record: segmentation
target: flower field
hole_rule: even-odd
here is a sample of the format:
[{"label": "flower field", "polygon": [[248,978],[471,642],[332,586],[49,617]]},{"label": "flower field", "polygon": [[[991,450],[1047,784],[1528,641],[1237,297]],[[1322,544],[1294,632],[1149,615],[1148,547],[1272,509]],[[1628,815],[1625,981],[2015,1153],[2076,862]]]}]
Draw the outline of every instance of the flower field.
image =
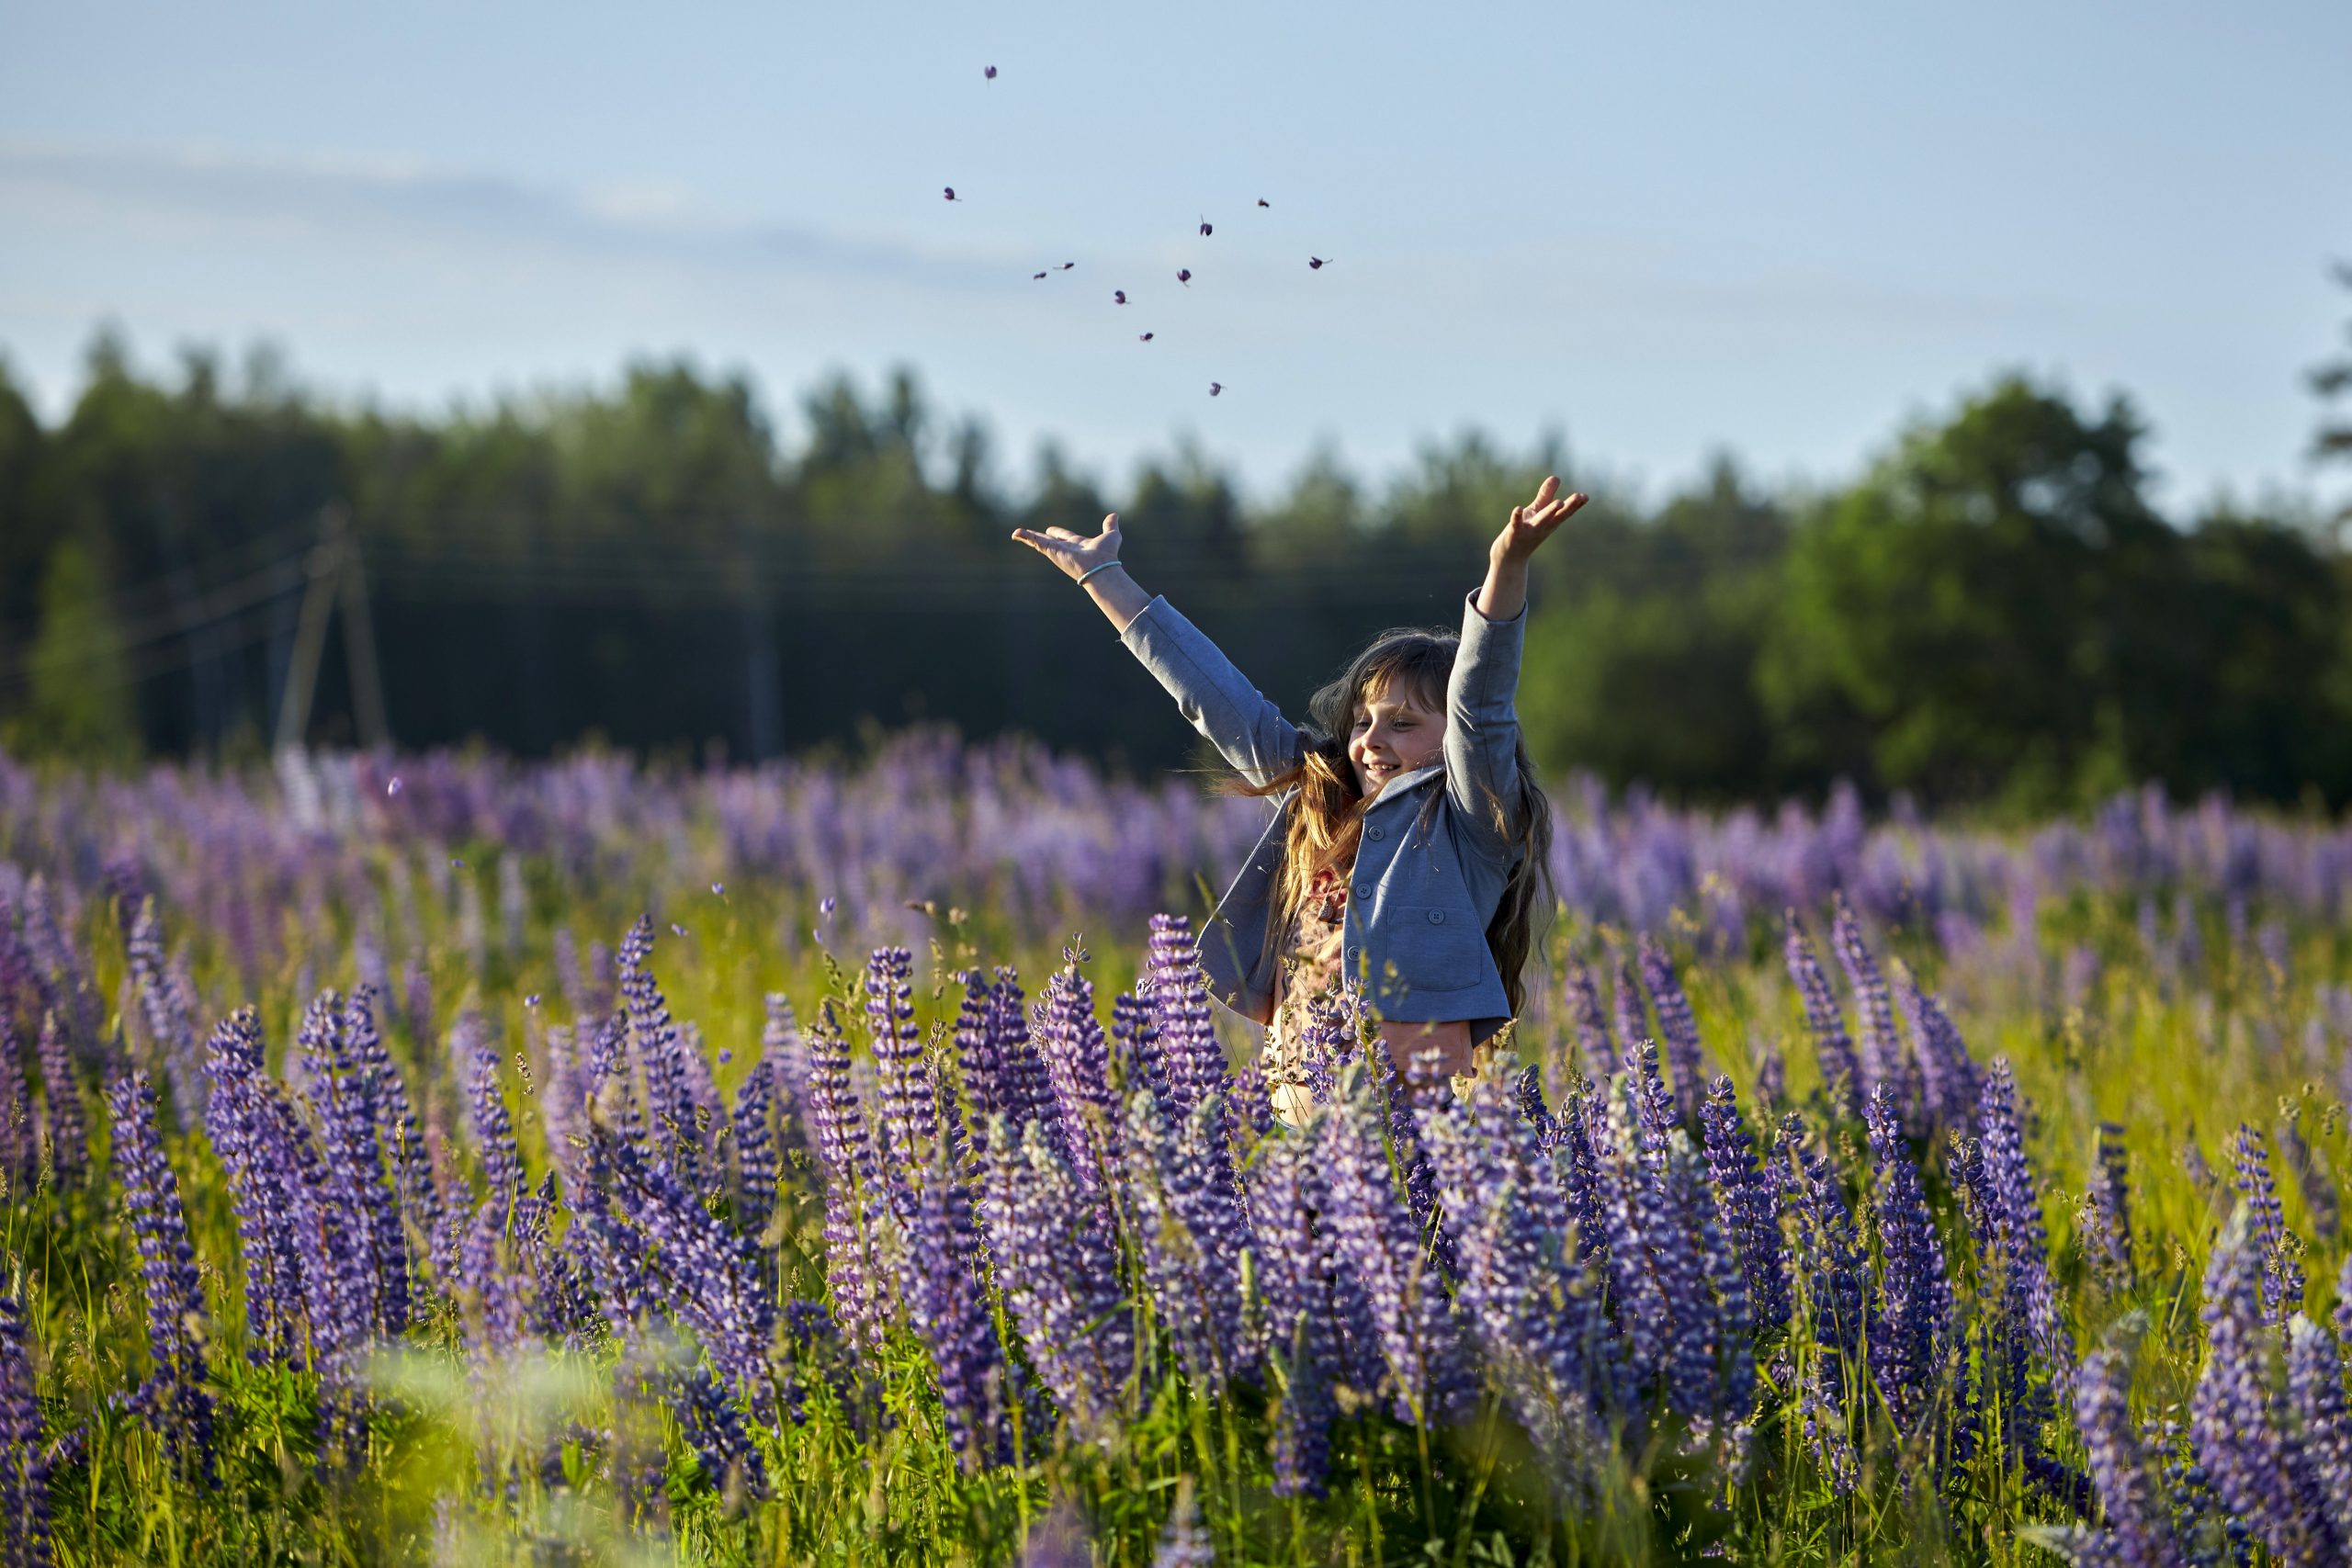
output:
[{"label": "flower field", "polygon": [[1256,836],[1266,805],[1122,783],[1031,748],[910,731],[863,758],[730,771],[457,755],[316,758],[251,776],[159,769],[113,781],[0,764],[0,1560],[14,1562],[1592,1562],[2339,1563],[2352,1560],[2352,1254],[2340,1213],[2352,1156],[2352,829],[2141,794],[2026,834],[1828,809],[1693,816],[1578,782],[1563,798],[1553,868],[1564,906],[1509,1053],[1451,1088],[1385,1055],[1357,1015],[1320,1017],[1316,1114],[1301,1127],[1273,1118],[1242,1027],[1212,1011],[1182,910],[1201,911]]}]

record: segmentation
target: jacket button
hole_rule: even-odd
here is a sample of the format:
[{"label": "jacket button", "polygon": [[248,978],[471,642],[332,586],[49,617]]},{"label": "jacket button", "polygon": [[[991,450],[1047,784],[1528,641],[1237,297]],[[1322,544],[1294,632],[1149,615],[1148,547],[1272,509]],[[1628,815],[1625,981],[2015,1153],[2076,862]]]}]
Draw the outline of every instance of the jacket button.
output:
[{"label": "jacket button", "polygon": [[1351,968],[1361,961],[1362,955],[1362,948],[1351,947],[1345,950],[1345,962]]},{"label": "jacket button", "polygon": [[1353,892],[1356,897],[1370,897],[1373,892],[1373,885],[1370,881],[1360,880],[1354,884]]},{"label": "jacket button", "polygon": [[1436,908],[1432,908],[1428,911],[1429,921],[1433,924],[1442,924],[1445,919],[1445,911]]},{"label": "jacket button", "polygon": [[1366,827],[1365,835],[1370,840],[1378,841],[1385,838],[1385,829],[1376,825]]}]

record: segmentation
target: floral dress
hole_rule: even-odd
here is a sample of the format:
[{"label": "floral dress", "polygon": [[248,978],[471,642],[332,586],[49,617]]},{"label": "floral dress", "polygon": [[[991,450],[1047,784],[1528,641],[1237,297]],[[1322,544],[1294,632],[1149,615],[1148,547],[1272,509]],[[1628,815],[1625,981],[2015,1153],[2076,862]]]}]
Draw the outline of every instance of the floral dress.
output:
[{"label": "floral dress", "polygon": [[1295,914],[1281,951],[1274,1007],[1264,1048],[1264,1067],[1268,1091],[1278,1114],[1288,1124],[1302,1125],[1313,1108],[1305,1043],[1312,1003],[1335,999],[1342,989],[1341,958],[1349,886],[1332,867],[1317,870]]}]

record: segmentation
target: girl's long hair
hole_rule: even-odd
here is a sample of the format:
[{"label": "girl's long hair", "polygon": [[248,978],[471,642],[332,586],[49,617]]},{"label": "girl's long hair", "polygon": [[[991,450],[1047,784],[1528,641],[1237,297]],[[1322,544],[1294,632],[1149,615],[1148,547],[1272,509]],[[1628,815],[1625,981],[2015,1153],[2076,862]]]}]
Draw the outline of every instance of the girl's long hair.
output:
[{"label": "girl's long hair", "polygon": [[[1356,705],[1398,692],[1442,716],[1459,637],[1442,629],[1388,629],[1374,638],[1338,678],[1317,690],[1309,700],[1301,762],[1258,785],[1228,773],[1216,785],[1221,794],[1263,797],[1297,786],[1285,835],[1285,853],[1270,908],[1267,935],[1269,949],[1283,940],[1318,871],[1327,866],[1345,874],[1359,847],[1365,798],[1358,790],[1347,747]],[[1553,828],[1551,805],[1539,784],[1522,736],[1516,748],[1515,801],[1490,796],[1482,804],[1498,834],[1508,834],[1513,818],[1519,822],[1516,860],[1486,936],[1514,1018],[1523,1012],[1525,965],[1555,907],[1550,861]],[[1415,820],[1415,841],[1426,840],[1441,796],[1433,791]]]}]

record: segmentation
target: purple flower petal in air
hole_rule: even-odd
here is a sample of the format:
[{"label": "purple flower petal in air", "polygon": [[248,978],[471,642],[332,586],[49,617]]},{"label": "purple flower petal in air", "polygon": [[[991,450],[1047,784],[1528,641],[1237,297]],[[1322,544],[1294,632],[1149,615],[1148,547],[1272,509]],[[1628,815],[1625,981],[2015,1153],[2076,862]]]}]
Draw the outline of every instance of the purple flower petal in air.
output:
[{"label": "purple flower petal in air", "polygon": [[1261,209],[1270,208],[1271,203],[1262,197],[1258,199],[1256,205]]},{"label": "purple flower petal in air", "polygon": [[1179,282],[1188,287],[1192,275],[1188,269],[1180,269],[1177,275]]},{"label": "purple flower petal in air", "polygon": [[1048,275],[1046,271],[1040,271],[1033,275],[1033,280],[1043,280],[1046,278]]},{"label": "purple flower petal in air", "polygon": [[1058,265],[1055,270],[1066,271],[1073,269],[1076,264],[1073,262],[1067,262]]},{"label": "purple flower petal in air", "polygon": [[837,898],[829,896],[820,899],[819,909],[820,915],[830,916],[837,906]]},{"label": "purple flower petal in air", "polygon": [[710,885],[713,895],[723,898],[725,893],[723,883],[716,882]]},{"label": "purple flower petal in air", "polygon": [[1139,335],[1139,342],[1145,343],[1148,343],[1153,340],[1155,333],[1151,332],[1147,332]]},{"label": "purple flower petal in air", "polygon": [[1327,258],[1315,257],[1311,255],[1309,259],[1310,269],[1318,270],[1327,264]]},{"label": "purple flower petal in air", "polygon": [[984,77],[989,80],[995,80],[998,74],[998,68],[992,64],[984,67]]},{"label": "purple flower petal in air", "polygon": [[1213,225],[1204,218],[1199,223],[1199,232],[1202,237],[1209,237],[1213,232]]},{"label": "purple flower petal in air", "polygon": [[944,186],[944,199],[951,202],[959,200],[953,186]]},{"label": "purple flower petal in air", "polygon": [[541,1001],[541,997],[539,993],[532,993],[526,995],[524,1000],[524,1006],[527,1009],[536,1009]]},{"label": "purple flower petal in air", "polygon": [[402,780],[398,776],[394,776],[389,781],[386,792],[388,795],[398,795],[402,786]]},{"label": "purple flower petal in air", "polygon": [[1210,385],[1209,390],[1212,397],[1218,396],[1223,389],[1221,383],[1213,381]]},{"label": "purple flower petal in air", "polygon": [[1122,288],[1114,292],[1114,304],[1125,305],[1127,301],[1125,294]]}]

